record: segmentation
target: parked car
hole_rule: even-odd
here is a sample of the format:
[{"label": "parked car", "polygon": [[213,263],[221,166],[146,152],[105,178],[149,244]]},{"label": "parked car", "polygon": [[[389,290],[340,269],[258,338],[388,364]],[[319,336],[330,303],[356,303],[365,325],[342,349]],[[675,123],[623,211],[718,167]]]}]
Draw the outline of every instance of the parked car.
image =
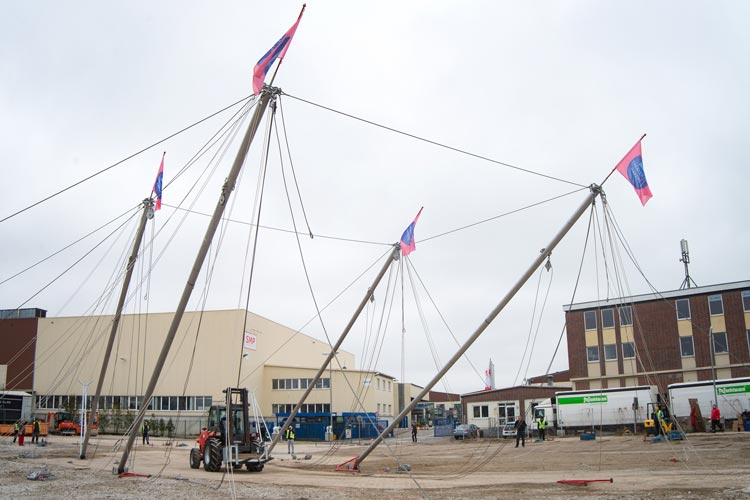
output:
[{"label": "parked car", "polygon": [[501,430],[501,434],[503,438],[514,437],[515,437],[516,434],[515,425],[514,423],[508,423],[504,424]]},{"label": "parked car", "polygon": [[453,432],[453,435],[456,440],[460,439],[469,438],[483,437],[483,430],[474,424],[463,424],[456,427]]}]

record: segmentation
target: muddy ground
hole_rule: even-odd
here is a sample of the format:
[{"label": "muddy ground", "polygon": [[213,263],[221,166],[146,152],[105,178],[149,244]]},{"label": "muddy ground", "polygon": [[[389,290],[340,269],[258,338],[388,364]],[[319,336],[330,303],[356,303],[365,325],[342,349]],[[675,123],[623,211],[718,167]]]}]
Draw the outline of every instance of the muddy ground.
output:
[{"label": "muddy ground", "polygon": [[[526,447],[515,448],[511,440],[485,439],[461,441],[432,437],[428,431],[422,431],[415,445],[408,436],[394,438],[379,446],[361,465],[361,473],[335,472],[335,465],[353,458],[365,448],[364,443],[296,443],[297,460],[288,455],[285,442],[273,451],[274,460],[261,472],[207,472],[188,468],[189,440],[167,441],[152,437],[152,446],[136,446],[128,471],[152,476],[119,478],[111,472],[119,460],[118,440],[111,436],[92,437],[88,460],[78,459],[78,438],[51,436],[47,447],[13,445],[8,437],[0,439],[0,499],[212,499],[217,498],[314,500],[361,499],[541,499],[750,499],[750,433],[691,434],[686,441],[651,443],[638,436],[605,436],[592,442],[569,437],[543,442],[527,442]],[[614,482],[597,482],[584,486],[558,484],[561,479],[610,479]],[[27,480],[28,473],[47,470],[54,476],[46,481]],[[399,472],[399,464],[409,464],[411,472]]]}]

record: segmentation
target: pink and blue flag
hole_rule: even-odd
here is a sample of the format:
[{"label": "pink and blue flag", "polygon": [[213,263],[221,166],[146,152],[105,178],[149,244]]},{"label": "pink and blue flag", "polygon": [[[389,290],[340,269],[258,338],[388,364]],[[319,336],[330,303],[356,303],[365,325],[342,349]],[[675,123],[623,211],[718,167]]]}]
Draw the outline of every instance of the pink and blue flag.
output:
[{"label": "pink and blue flag", "polygon": [[415,226],[421,214],[423,207],[422,207],[414,219],[409,225],[403,233],[401,237],[400,244],[403,256],[408,256],[416,247],[415,243],[414,234]]},{"label": "pink and blue flag", "polygon": [[156,179],[154,184],[153,191],[156,195],[156,201],[154,210],[160,210],[162,201],[163,172],[164,168],[164,158],[166,153],[164,152]]},{"label": "pink and blue flag", "polygon": [[643,167],[641,148],[641,139],[635,145],[615,167],[631,184],[634,188],[643,206],[653,196],[647,182]]},{"label": "pink and blue flag", "polygon": [[255,95],[259,95],[262,89],[266,75],[277,58],[283,60],[291,42],[306,6],[304,3],[302,9],[296,22],[256,64],[253,71],[253,91]]}]

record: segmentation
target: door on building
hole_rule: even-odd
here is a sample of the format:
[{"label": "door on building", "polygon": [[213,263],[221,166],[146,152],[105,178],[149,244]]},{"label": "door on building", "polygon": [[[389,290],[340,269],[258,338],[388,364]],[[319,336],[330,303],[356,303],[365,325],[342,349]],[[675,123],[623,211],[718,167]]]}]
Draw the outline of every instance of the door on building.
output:
[{"label": "door on building", "polygon": [[514,423],[516,418],[516,410],[515,403],[511,402],[499,402],[498,405],[498,419],[500,426],[501,426],[507,423]]}]

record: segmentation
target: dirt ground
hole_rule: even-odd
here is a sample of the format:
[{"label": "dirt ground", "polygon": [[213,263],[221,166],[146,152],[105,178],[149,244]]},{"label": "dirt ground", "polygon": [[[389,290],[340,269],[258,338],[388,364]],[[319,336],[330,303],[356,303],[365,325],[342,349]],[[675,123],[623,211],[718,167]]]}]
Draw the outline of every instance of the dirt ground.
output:
[{"label": "dirt ground", "polygon": [[[512,440],[488,439],[457,441],[451,438],[433,438],[428,431],[421,431],[416,445],[406,435],[385,441],[361,464],[361,473],[335,472],[335,465],[353,458],[365,448],[365,443],[296,443],[296,460],[287,453],[285,442],[273,449],[274,458],[262,472],[233,471],[212,473],[188,468],[188,456],[192,441],[178,440],[169,445],[163,440],[152,438],[152,446],[136,446],[128,471],[149,476],[120,478],[112,473],[120,458],[119,441],[113,436],[92,437],[88,460],[78,459],[78,438],[51,436],[46,447],[12,445],[10,437],[0,439],[0,498],[5,499],[196,499],[232,498],[243,499],[336,500],[341,499],[519,499],[750,499],[750,433],[691,434],[685,441],[651,443],[638,436],[604,436],[594,441],[583,441],[572,436],[544,442],[527,442],[526,447],[515,448]],[[610,479],[614,482],[597,482],[582,486],[559,484],[560,479]],[[54,475],[47,481],[26,479],[30,473],[42,470]],[[399,471],[399,464],[409,464],[411,472]]]}]

